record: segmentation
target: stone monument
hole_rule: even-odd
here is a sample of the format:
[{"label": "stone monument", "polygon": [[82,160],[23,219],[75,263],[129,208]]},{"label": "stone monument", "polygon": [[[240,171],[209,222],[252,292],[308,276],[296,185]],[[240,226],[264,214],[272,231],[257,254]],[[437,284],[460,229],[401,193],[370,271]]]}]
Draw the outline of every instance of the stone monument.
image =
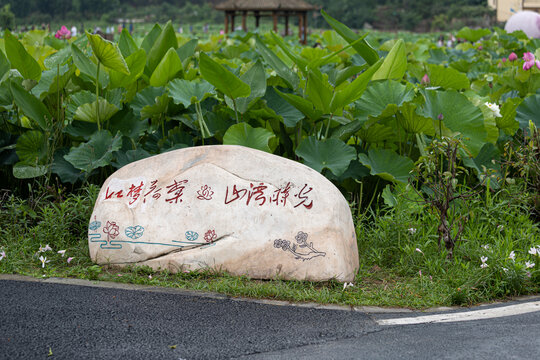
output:
[{"label": "stone monument", "polygon": [[173,272],[209,268],[226,271],[232,274],[264,279],[276,278],[318,281],[333,279],[340,281],[353,281],[358,267],[358,252],[354,226],[348,203],[332,183],[316,171],[300,163],[246,147],[225,145],[186,148],[161,154],[129,164],[112,174],[103,185],[95,205],[89,226],[89,246],[91,259],[98,264],[125,265],[147,265],[155,269],[167,269]]}]

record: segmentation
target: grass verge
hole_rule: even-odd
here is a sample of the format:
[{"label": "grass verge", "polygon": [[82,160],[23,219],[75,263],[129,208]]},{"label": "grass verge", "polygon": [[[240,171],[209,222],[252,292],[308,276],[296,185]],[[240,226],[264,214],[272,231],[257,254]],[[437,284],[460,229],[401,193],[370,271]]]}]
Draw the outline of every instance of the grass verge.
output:
[{"label": "grass verge", "polygon": [[505,189],[486,200],[478,196],[466,205],[470,219],[463,235],[464,240],[458,245],[452,259],[447,259],[446,253],[437,247],[436,218],[426,208],[401,198],[391,210],[387,208],[356,222],[360,257],[360,267],[354,286],[344,288],[343,284],[334,281],[319,283],[302,281],[268,280],[254,280],[209,270],[175,273],[157,272],[148,267],[128,267],[121,269],[92,264],[88,255],[87,228],[90,215],[98,191],[97,187],[89,186],[79,194],[65,195],[56,190],[40,197],[23,200],[7,194],[3,194],[0,210],[0,273],[24,274],[39,277],[68,277],[210,291],[236,296],[341,305],[403,307],[420,309],[437,306],[468,305],[525,294],[540,293],[540,227],[530,219],[527,206]]}]

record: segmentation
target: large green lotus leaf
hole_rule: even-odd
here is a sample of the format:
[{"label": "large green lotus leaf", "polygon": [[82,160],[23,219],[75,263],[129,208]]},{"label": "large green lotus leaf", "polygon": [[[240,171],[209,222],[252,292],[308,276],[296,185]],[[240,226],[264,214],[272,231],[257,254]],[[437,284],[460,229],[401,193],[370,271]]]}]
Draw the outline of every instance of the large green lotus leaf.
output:
[{"label": "large green lotus leaf", "polygon": [[8,82],[3,82],[5,83],[0,83],[0,110],[7,110],[12,108],[13,102],[13,96],[11,93],[10,87],[10,83]]},{"label": "large green lotus leaf", "polygon": [[129,29],[124,28],[121,33],[120,38],[118,42],[118,46],[122,54],[126,60],[127,63],[127,57],[139,50],[139,48],[134,40],[131,36],[128,30]]},{"label": "large green lotus leaf", "polygon": [[299,80],[297,74],[289,67],[272,51],[267,47],[261,39],[257,35],[256,40],[256,45],[257,53],[264,59],[265,63],[275,71],[279,77],[280,77],[286,82],[288,86],[294,89],[298,87]]},{"label": "large green lotus leaf", "polygon": [[64,159],[64,155],[68,155],[69,149],[65,148],[61,148],[55,152],[54,157],[53,163],[51,167],[52,172],[58,175],[62,183],[71,183],[73,184],[84,179],[84,175],[81,170],[77,169],[70,163]]},{"label": "large green lotus leaf", "polygon": [[[321,13],[330,26],[344,39],[349,43],[351,43],[358,39],[359,36],[352,30],[342,23],[338,21],[330,16],[323,10],[321,10]],[[353,47],[360,56],[365,59],[366,62],[371,65],[375,63],[379,60],[379,56],[376,50],[373,49],[367,41],[363,40],[355,45]]]},{"label": "large green lotus leaf", "polygon": [[483,104],[481,98],[469,98],[471,102],[478,106],[482,112],[484,117],[484,125],[487,134],[486,141],[492,143],[496,143],[500,135],[500,131],[496,123],[496,119],[492,111],[487,105]]},{"label": "large green lotus leaf", "polygon": [[488,35],[492,33],[489,29],[470,29],[469,27],[465,27],[461,29],[460,29],[456,35],[457,38],[461,38],[469,41],[473,43],[479,40],[483,37]]},{"label": "large green lotus leaf", "polygon": [[263,99],[267,102],[267,107],[277,115],[283,119],[283,123],[288,127],[295,127],[299,121],[303,119],[304,115],[298,110],[288,102],[283,99],[272,87],[269,87]]},{"label": "large green lotus leaf", "polygon": [[38,84],[33,88],[32,87],[31,93],[42,100],[48,95],[55,93],[58,91],[62,91],[67,84],[71,77],[73,73],[71,69],[68,65],[63,65],[57,69],[49,70],[44,71],[40,80]]},{"label": "large green lotus leaf", "polygon": [[20,162],[29,165],[42,165],[46,163],[48,153],[48,142],[42,131],[32,130],[24,133],[17,139],[16,150],[17,155],[19,158]]},{"label": "large green lotus leaf", "polygon": [[157,99],[160,96],[165,93],[165,89],[162,87],[157,88],[153,87],[146,87],[135,95],[135,96],[130,104],[135,114],[140,116],[142,109],[146,107],[150,107],[156,105]]},{"label": "large green lotus leaf", "polygon": [[170,99],[167,92],[155,98],[155,104],[151,105],[144,106],[141,110],[141,117],[146,119],[147,118],[151,118],[155,116],[159,116],[167,112]]},{"label": "large green lotus leaf", "polygon": [[11,65],[8,60],[3,51],[1,49],[0,52],[0,79],[11,69]]},{"label": "large green lotus leaf", "polygon": [[376,144],[380,143],[391,142],[398,140],[393,127],[377,123],[376,123],[366,128],[361,129],[357,134],[362,141],[368,143]]},{"label": "large green lotus leaf", "polygon": [[297,67],[301,71],[302,71],[305,76],[307,76],[307,72],[308,61],[299,55],[294,51],[290,49],[289,45],[283,40],[283,38],[277,35],[273,32],[270,32],[270,36],[271,36],[273,40],[293,62]]},{"label": "large green lotus leaf", "polygon": [[169,90],[170,95],[176,104],[181,104],[186,108],[190,106],[191,104],[202,101],[208,97],[215,95],[215,93],[213,85],[204,80],[198,81],[190,81],[182,79],[175,79],[168,83],[167,87]]},{"label": "large green lotus leaf", "polygon": [[116,160],[111,163],[116,168],[120,168],[133,162],[144,159],[151,156],[150,153],[143,149],[138,148],[134,150],[122,151],[116,151],[114,154]]},{"label": "large green lotus leaf", "polygon": [[334,68],[328,71],[329,78],[330,84],[331,82],[335,88],[339,87],[343,83],[354,76],[362,71],[367,68],[367,64],[363,64],[365,65],[349,66],[343,69]]},{"label": "large green lotus leaf", "polygon": [[376,80],[393,79],[399,80],[403,78],[407,69],[407,54],[406,54],[404,41],[400,38],[394,45],[388,54],[385,58],[383,63],[379,69],[375,73],[372,78],[372,80]]},{"label": "large green lotus leaf", "polygon": [[451,89],[456,90],[467,89],[471,86],[469,80],[466,75],[467,74],[462,73],[455,69],[445,67],[442,65],[428,64],[428,74],[430,81],[430,86],[439,86],[446,89]]},{"label": "large green lotus leaf", "polygon": [[[341,186],[349,191],[353,191],[356,187],[357,184],[356,181],[370,175],[370,170],[359,162],[356,158],[350,162],[350,163],[347,169],[344,173],[339,176],[335,176],[332,172],[325,173],[325,177],[333,181],[337,181]],[[347,181],[349,179],[354,181],[351,182]],[[355,185],[349,187],[351,183]]]},{"label": "large green lotus leaf", "polygon": [[333,90],[327,79],[324,79],[320,71],[316,70],[310,70],[308,74],[308,79],[306,87],[306,94],[308,99],[312,102],[316,109],[320,111],[324,114],[330,113],[330,103],[332,99],[333,94]]},{"label": "large green lotus leaf", "polygon": [[364,165],[369,168],[372,175],[376,175],[384,179],[389,181],[407,183],[410,175],[410,171],[412,170],[414,165],[413,161],[409,158],[398,154],[394,151],[389,149],[370,149],[367,154],[359,154],[359,161]]},{"label": "large green lotus leaf", "polygon": [[160,25],[156,23],[151,30],[151,31],[147,33],[142,42],[140,48],[144,50],[146,52],[147,56],[150,52],[157,39],[160,35],[162,31],[161,27]]},{"label": "large green lotus leaf", "polygon": [[11,80],[10,85],[10,89],[15,103],[22,112],[37,124],[38,124],[41,129],[45,130],[49,129],[52,117],[45,105],[37,98],[15,82]]},{"label": "large green lotus leaf", "polygon": [[246,123],[241,123],[230,126],[224,135],[223,140],[223,144],[230,145],[239,145],[256,149],[270,153],[272,152],[268,144],[271,139],[275,137],[275,134],[264,128],[254,128]]},{"label": "large green lotus leaf", "polygon": [[404,128],[406,132],[411,133],[419,134],[421,133],[432,136],[436,133],[433,124],[433,120],[429,118],[424,117],[420,115],[416,112],[417,106],[416,104],[410,102],[402,105],[399,109],[397,115],[400,125]]},{"label": "large green lotus leaf", "polygon": [[[110,119],[115,113],[119,111],[118,107],[110,103],[106,100],[102,98],[98,98],[100,99],[91,103],[87,103],[82,105],[78,107],[74,115],[74,119],[77,120],[94,123],[103,123]],[[99,106],[99,112],[97,111]]]},{"label": "large green lotus leaf", "polygon": [[341,54],[350,48],[363,41],[367,37],[368,33],[366,33],[360,37],[356,40],[348,45],[340,48],[329,54],[328,54],[326,50],[319,48],[302,48],[301,56],[309,60],[308,69],[318,69],[328,64],[333,63],[339,64],[340,61],[337,55],[348,56],[344,54]]},{"label": "large green lotus leaf", "polygon": [[333,131],[331,135],[332,138],[338,138],[346,142],[351,136],[357,132],[362,129],[367,120],[368,119],[357,119],[359,120],[354,120],[346,124],[336,127]]},{"label": "large green lotus leaf", "polygon": [[176,50],[179,57],[182,61],[183,62],[187,59],[194,55],[196,48],[198,44],[198,39],[191,39],[181,46]]},{"label": "large green lotus leaf", "polygon": [[305,164],[306,165],[322,173],[325,168],[329,169],[335,176],[340,176],[346,171],[351,161],[355,159],[357,155],[354,148],[345,144],[343,141],[335,138],[329,138],[324,141],[318,140],[315,136],[310,136],[302,141],[295,151],[296,155],[302,158]]},{"label": "large green lotus leaf", "polygon": [[201,76],[207,81],[213,85],[219,90],[231,98],[235,99],[241,97],[246,97],[250,95],[251,91],[249,85],[244,82],[223,66],[213,60],[207,55],[205,53],[201,53],[199,58],[200,62],[200,68]]},{"label": "large green lotus leaf", "polygon": [[313,104],[309,101],[300,96],[293,94],[289,93],[285,93],[275,89],[276,93],[285,100],[293,106],[300,111],[307,117],[313,120],[319,119],[323,114],[322,112],[318,110],[313,108]]},{"label": "large green lotus leaf", "polygon": [[99,35],[93,35],[86,32],[86,35],[92,48],[94,55],[103,65],[110,69],[129,75],[129,69],[123,56],[116,44],[104,39]]},{"label": "large green lotus leaf", "polygon": [[169,20],[159,35],[156,39],[148,53],[147,60],[148,75],[152,74],[157,66],[165,55],[171,48],[176,49],[178,48],[178,44],[175,32],[170,21]]},{"label": "large green lotus leaf", "polygon": [[479,154],[474,158],[464,157],[463,161],[465,165],[476,170],[479,177],[482,175],[487,175],[491,177],[490,185],[493,187],[498,188],[502,177],[501,173],[500,158],[500,151],[494,144],[490,143],[486,143],[482,148]]},{"label": "large green lotus leaf", "polygon": [[464,143],[474,156],[478,155],[479,151],[487,141],[487,134],[484,123],[484,118],[481,110],[475,106],[462,94],[452,91],[447,91],[443,92],[439,91],[428,90],[423,93],[426,101],[423,110],[423,115],[431,118],[436,121],[441,116],[443,124],[449,129],[454,132],[459,132]]},{"label": "large green lotus leaf", "polygon": [[414,87],[409,83],[404,85],[397,81],[389,80],[375,82],[369,85],[360,99],[356,103],[357,110],[361,112],[364,115],[368,115],[374,117],[394,115],[398,110],[398,107],[404,103],[410,101],[414,98]]},{"label": "large green lotus leaf", "polygon": [[134,115],[132,109],[126,108],[114,114],[115,115],[110,118],[108,126],[109,130],[113,133],[117,133],[119,132],[123,135],[128,137],[134,140],[134,141],[138,141],[143,134],[148,129],[149,125],[148,121],[145,120],[140,117]]},{"label": "large green lotus leaf", "polygon": [[18,179],[26,179],[33,178],[45,175],[48,171],[49,166],[45,165],[40,165],[32,166],[34,165],[29,165],[19,162],[13,166],[12,172],[14,177]]},{"label": "large green lotus leaf", "polygon": [[158,146],[161,152],[169,151],[193,146],[193,137],[187,132],[179,126],[177,126],[167,132],[166,137],[158,140]]},{"label": "large green lotus leaf", "polygon": [[522,98],[517,97],[515,98],[510,98],[502,105],[500,110],[502,117],[497,117],[496,120],[497,127],[502,130],[509,135],[514,135],[517,130],[519,129],[520,125],[516,118],[516,110],[523,100]]},{"label": "large green lotus leaf", "polygon": [[178,76],[183,70],[182,63],[174,48],[170,48],[155,68],[150,78],[150,85],[155,87],[164,86],[171,80]]},{"label": "large green lotus leaf", "polygon": [[[251,103],[257,99],[263,97],[266,91],[266,79],[264,67],[260,61],[257,61],[254,65],[239,78],[251,88],[251,94],[247,97],[242,97],[237,99],[236,102],[237,109],[240,113],[244,114],[248,109]],[[234,108],[234,104],[233,104],[231,99],[226,98],[227,105],[232,108]]]},{"label": "large green lotus leaf", "polygon": [[7,30],[4,32],[4,43],[6,54],[13,68],[17,69],[24,78],[39,81],[41,74],[41,68],[38,62],[30,55],[22,44]]},{"label": "large green lotus leaf", "polygon": [[74,120],[69,122],[70,124],[64,128],[64,133],[68,134],[75,138],[84,138],[82,139],[87,140],[98,130],[97,125],[98,124],[81,121]]},{"label": "large green lotus leaf", "polygon": [[112,70],[110,71],[110,75],[111,88],[122,87],[126,87],[134,82],[143,74],[144,68],[146,64],[146,55],[143,49],[138,49],[126,58],[126,63],[129,69],[130,73],[129,75],[119,72]]},{"label": "large green lotus leaf", "polygon": [[366,70],[362,73],[357,76],[355,80],[343,87],[340,91],[335,91],[330,106],[330,111],[334,112],[339,109],[343,109],[347,105],[360,98],[362,95],[373,75],[380,67],[382,64],[383,60],[381,59]]},{"label": "large green lotus leaf", "polygon": [[118,134],[113,138],[110,132],[106,130],[102,130],[95,133],[88,142],[80,144],[78,147],[71,148],[68,154],[63,157],[76,168],[84,171],[88,173],[97,168],[110,165],[113,157],[113,152],[119,150],[122,142],[121,135]]},{"label": "large green lotus leaf", "polygon": [[519,127],[524,130],[529,128],[529,121],[533,122],[537,128],[540,128],[540,97],[539,93],[534,95],[531,95],[525,98],[521,104],[517,107],[516,112],[516,119],[519,123]]},{"label": "large green lotus leaf", "polygon": [[69,100],[70,100],[66,108],[66,119],[72,120],[78,107],[84,104],[94,102],[96,99],[95,93],[91,93],[90,91],[85,90],[74,93],[70,96]]},{"label": "large green lotus leaf", "polygon": [[36,47],[44,45],[44,41],[48,34],[48,32],[44,30],[31,30],[24,33],[23,34],[22,40],[21,40],[23,44],[32,46],[36,46]]},{"label": "large green lotus leaf", "polygon": [[55,69],[57,66],[65,64],[71,56],[71,49],[68,45],[60,50],[54,53],[47,57],[44,61],[44,65],[49,69]]},{"label": "large green lotus leaf", "polygon": [[[73,42],[71,48],[72,57],[75,65],[79,70],[82,73],[89,77],[94,81],[95,81],[97,73],[97,65],[91,61],[91,59],[84,54]],[[99,82],[102,87],[107,85],[109,80],[107,75],[105,71],[101,71],[99,75]]]}]

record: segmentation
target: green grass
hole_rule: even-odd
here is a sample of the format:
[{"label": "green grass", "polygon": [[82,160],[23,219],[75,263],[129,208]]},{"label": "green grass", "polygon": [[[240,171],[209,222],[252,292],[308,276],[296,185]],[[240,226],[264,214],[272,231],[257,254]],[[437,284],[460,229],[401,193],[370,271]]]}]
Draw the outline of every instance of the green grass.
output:
[{"label": "green grass", "polygon": [[[470,219],[463,236],[464,240],[457,245],[453,259],[447,259],[445,252],[437,249],[436,218],[422,206],[401,198],[393,209],[384,208],[357,222],[357,231],[360,259],[360,268],[353,287],[343,288],[343,284],[334,281],[319,283],[302,281],[268,280],[254,280],[209,270],[181,273],[157,272],[147,267],[116,268],[92,264],[88,255],[87,225],[99,188],[90,185],[79,194],[65,195],[61,192],[40,190],[31,192],[43,195],[23,200],[4,194],[0,208],[0,254],[3,250],[7,256],[0,261],[0,273],[12,273],[43,277],[70,277],[217,292],[234,296],[342,305],[404,307],[419,309],[437,306],[468,305],[524,294],[540,293],[540,257],[528,253],[532,246],[540,246],[540,227],[529,218],[528,209],[517,197],[519,189],[504,190],[492,195],[487,202],[481,197],[474,198],[467,206]],[[39,249],[48,245],[53,250],[39,253]],[[43,268],[39,256],[45,256],[48,261]],[[485,269],[481,267],[481,257],[487,257]],[[536,263],[534,267],[526,268],[526,262]],[[60,250],[66,250],[64,256],[56,252]],[[513,250],[514,260],[508,258]],[[73,258],[69,264],[67,258]]]}]

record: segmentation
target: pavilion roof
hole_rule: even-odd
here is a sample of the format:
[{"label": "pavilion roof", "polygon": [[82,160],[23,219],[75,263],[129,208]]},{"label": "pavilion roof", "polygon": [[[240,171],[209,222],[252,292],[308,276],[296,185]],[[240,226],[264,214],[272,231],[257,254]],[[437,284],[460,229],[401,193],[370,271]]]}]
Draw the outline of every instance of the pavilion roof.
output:
[{"label": "pavilion roof", "polygon": [[315,10],[318,8],[302,0],[227,0],[218,4],[214,7],[216,10],[227,11],[234,10],[257,11],[286,10],[295,11],[304,11]]}]

